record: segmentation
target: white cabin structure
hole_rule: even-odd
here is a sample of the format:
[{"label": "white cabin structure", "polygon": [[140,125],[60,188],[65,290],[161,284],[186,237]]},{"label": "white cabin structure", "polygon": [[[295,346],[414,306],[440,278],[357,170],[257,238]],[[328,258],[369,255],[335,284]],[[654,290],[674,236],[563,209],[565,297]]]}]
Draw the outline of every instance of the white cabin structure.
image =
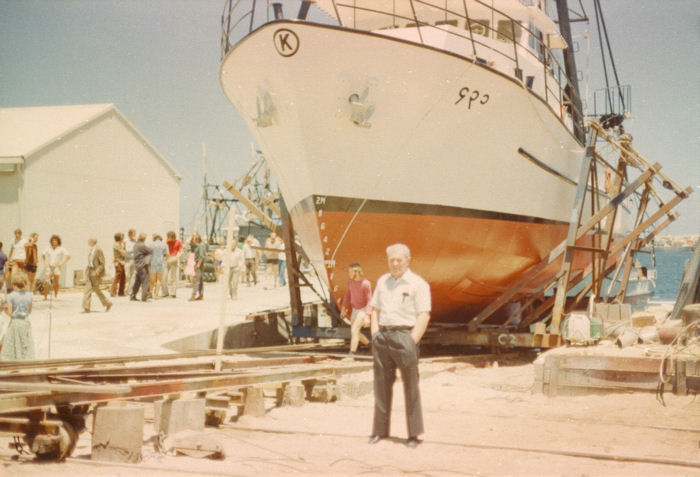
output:
[{"label": "white cabin structure", "polygon": [[48,247],[51,235],[58,234],[72,258],[62,269],[61,286],[72,286],[87,262],[87,239],[94,235],[105,254],[108,275],[113,274],[112,259],[113,235],[119,231],[125,234],[131,228],[150,234],[158,233],[164,237],[168,230],[177,231],[179,224],[179,183],[181,176],[155,148],[113,104],[0,108],[0,239],[3,243],[3,250],[8,256],[14,239],[13,230],[20,228],[25,239],[33,232],[38,232],[39,268],[37,278],[43,277],[42,252]]}]

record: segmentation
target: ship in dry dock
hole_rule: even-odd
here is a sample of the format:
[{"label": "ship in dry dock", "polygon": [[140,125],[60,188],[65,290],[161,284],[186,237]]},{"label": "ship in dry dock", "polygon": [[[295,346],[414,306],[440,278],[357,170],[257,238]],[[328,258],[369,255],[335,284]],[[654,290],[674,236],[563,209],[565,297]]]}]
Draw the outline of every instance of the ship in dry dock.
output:
[{"label": "ship in dry dock", "polygon": [[[338,303],[343,297],[349,263],[361,261],[369,278],[376,279],[386,270],[385,247],[394,242],[405,242],[413,252],[412,268],[430,282],[434,302],[433,321],[463,321],[478,314],[507,289],[516,277],[545,259],[566,238],[584,154],[585,131],[575,76],[566,2],[502,0],[454,0],[438,1],[398,0],[348,1],[320,0],[316,2],[297,2],[297,16],[285,16],[289,3],[227,2],[224,10],[220,82],[225,93],[247,123],[275,175],[295,229],[311,263]],[[488,320],[498,321],[513,313],[527,289],[522,290]],[[530,287],[547,282],[559,271],[560,262],[551,262]],[[590,263],[580,256],[571,263],[574,270],[581,270]]]}]

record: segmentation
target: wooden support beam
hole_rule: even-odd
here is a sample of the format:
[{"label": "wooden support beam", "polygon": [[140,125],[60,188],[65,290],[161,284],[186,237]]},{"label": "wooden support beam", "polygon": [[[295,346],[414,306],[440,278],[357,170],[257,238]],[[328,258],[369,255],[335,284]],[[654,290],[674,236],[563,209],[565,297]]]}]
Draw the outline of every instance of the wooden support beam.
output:
[{"label": "wooden support beam", "polygon": [[507,290],[493,301],[483,310],[468,323],[469,329],[474,332],[480,324],[491,316],[496,311],[510,300],[516,294],[525,287],[551,263],[561,256],[565,248],[565,242],[561,242],[549,255],[546,260],[542,261],[525,271],[521,278],[517,279],[511,288]]},{"label": "wooden support beam", "polygon": [[301,297],[299,283],[299,274],[293,272],[299,271],[299,260],[296,251],[296,245],[293,225],[285,204],[282,199],[280,210],[281,215],[284,241],[286,245],[285,250],[288,271],[287,275],[289,286],[290,303],[291,311],[291,324],[293,328],[303,324],[303,303]]},{"label": "wooden support beam", "polygon": [[[553,309],[552,320],[550,330],[558,334],[559,326],[566,297],[567,285],[569,282],[573,261],[574,251],[573,247],[579,237],[578,232],[582,230],[579,226],[588,184],[588,179],[594,159],[595,153],[595,143],[587,147],[586,151],[579,175],[577,190],[571,213],[569,230],[566,242],[566,250],[562,264],[561,274],[556,291]],[[584,232],[590,229],[591,225],[584,230]]]},{"label": "wooden support beam", "polygon": [[577,230],[576,236],[576,240],[580,239],[585,234],[609,214],[628,197],[641,185],[650,179],[653,174],[658,172],[661,168],[660,164],[656,163],[648,169],[635,180],[631,183],[621,192],[614,197],[602,208],[584,224]]},{"label": "wooden support beam", "polygon": [[[606,131],[602,127],[598,121],[590,121],[588,124],[603,138],[614,147],[630,155],[643,166],[649,167],[650,163],[647,159],[634,149],[629,143],[624,146],[614,140],[612,136]],[[663,173],[658,173],[664,182],[664,185],[668,185],[676,194],[683,194],[685,191],[667,176]]]},{"label": "wooden support beam", "polygon": [[282,218],[282,215],[281,208],[276,205],[273,200],[268,197],[263,197],[261,200],[262,203],[274,213],[279,217]]},{"label": "wooden support beam", "polygon": [[587,251],[593,253],[606,253],[607,251],[606,249],[598,247],[591,247],[576,245],[575,245],[571,247],[570,248],[576,251]]},{"label": "wooden support beam", "polygon": [[227,181],[224,181],[222,185],[243,204],[256,216],[262,221],[264,225],[277,234],[281,236],[283,233],[279,226],[268,216],[261,210],[249,199],[242,193]]},{"label": "wooden support beam", "polygon": [[630,242],[639,236],[641,232],[642,232],[654,224],[658,219],[669,211],[692,192],[692,187],[688,187],[684,192],[685,194],[676,195],[672,200],[660,207],[658,211],[653,214],[646,220],[638,226],[624,238],[615,242],[611,249],[610,253],[614,255],[620,251]]},{"label": "wooden support beam", "polygon": [[639,244],[639,248],[642,248],[651,242],[655,238],[658,233],[666,227],[672,222],[678,218],[679,214],[676,212],[670,212],[668,215],[666,220],[660,224],[651,232],[641,240]]}]

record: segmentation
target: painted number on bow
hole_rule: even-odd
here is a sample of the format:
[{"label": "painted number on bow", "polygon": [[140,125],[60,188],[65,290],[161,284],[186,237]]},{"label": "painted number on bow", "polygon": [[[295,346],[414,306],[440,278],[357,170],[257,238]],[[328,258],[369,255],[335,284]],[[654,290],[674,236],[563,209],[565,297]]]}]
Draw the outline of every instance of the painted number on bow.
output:
[{"label": "painted number on bow", "polygon": [[484,105],[488,102],[490,98],[490,94],[483,94],[476,90],[470,91],[470,89],[465,86],[459,90],[458,94],[459,98],[454,104],[459,104],[463,100],[465,100],[465,104],[467,104],[467,107],[470,111],[472,104],[479,104]]}]

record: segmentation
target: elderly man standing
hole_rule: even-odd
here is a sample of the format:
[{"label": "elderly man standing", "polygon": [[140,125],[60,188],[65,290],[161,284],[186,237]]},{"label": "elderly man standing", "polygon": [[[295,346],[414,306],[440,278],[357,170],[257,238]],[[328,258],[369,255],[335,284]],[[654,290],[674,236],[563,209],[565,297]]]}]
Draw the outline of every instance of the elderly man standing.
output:
[{"label": "elderly man standing", "polygon": [[82,305],[84,314],[91,312],[91,299],[92,293],[96,294],[103,306],[105,306],[105,311],[108,312],[112,306],[112,302],[108,300],[100,289],[100,285],[105,273],[105,260],[103,252],[97,245],[97,239],[93,237],[88,238],[89,252],[85,273],[86,281]]},{"label": "elderly man standing", "polygon": [[393,244],[386,249],[390,273],[385,274],[378,280],[372,300],[371,328],[374,364],[374,386],[375,402],[373,428],[369,443],[373,444],[389,435],[393,385],[398,367],[403,382],[408,434],[407,446],[414,449],[419,443],[418,436],[424,432],[419,388],[418,359],[418,345],[430,321],[431,301],[430,289],[427,282],[409,269],[410,251],[405,244]]}]

